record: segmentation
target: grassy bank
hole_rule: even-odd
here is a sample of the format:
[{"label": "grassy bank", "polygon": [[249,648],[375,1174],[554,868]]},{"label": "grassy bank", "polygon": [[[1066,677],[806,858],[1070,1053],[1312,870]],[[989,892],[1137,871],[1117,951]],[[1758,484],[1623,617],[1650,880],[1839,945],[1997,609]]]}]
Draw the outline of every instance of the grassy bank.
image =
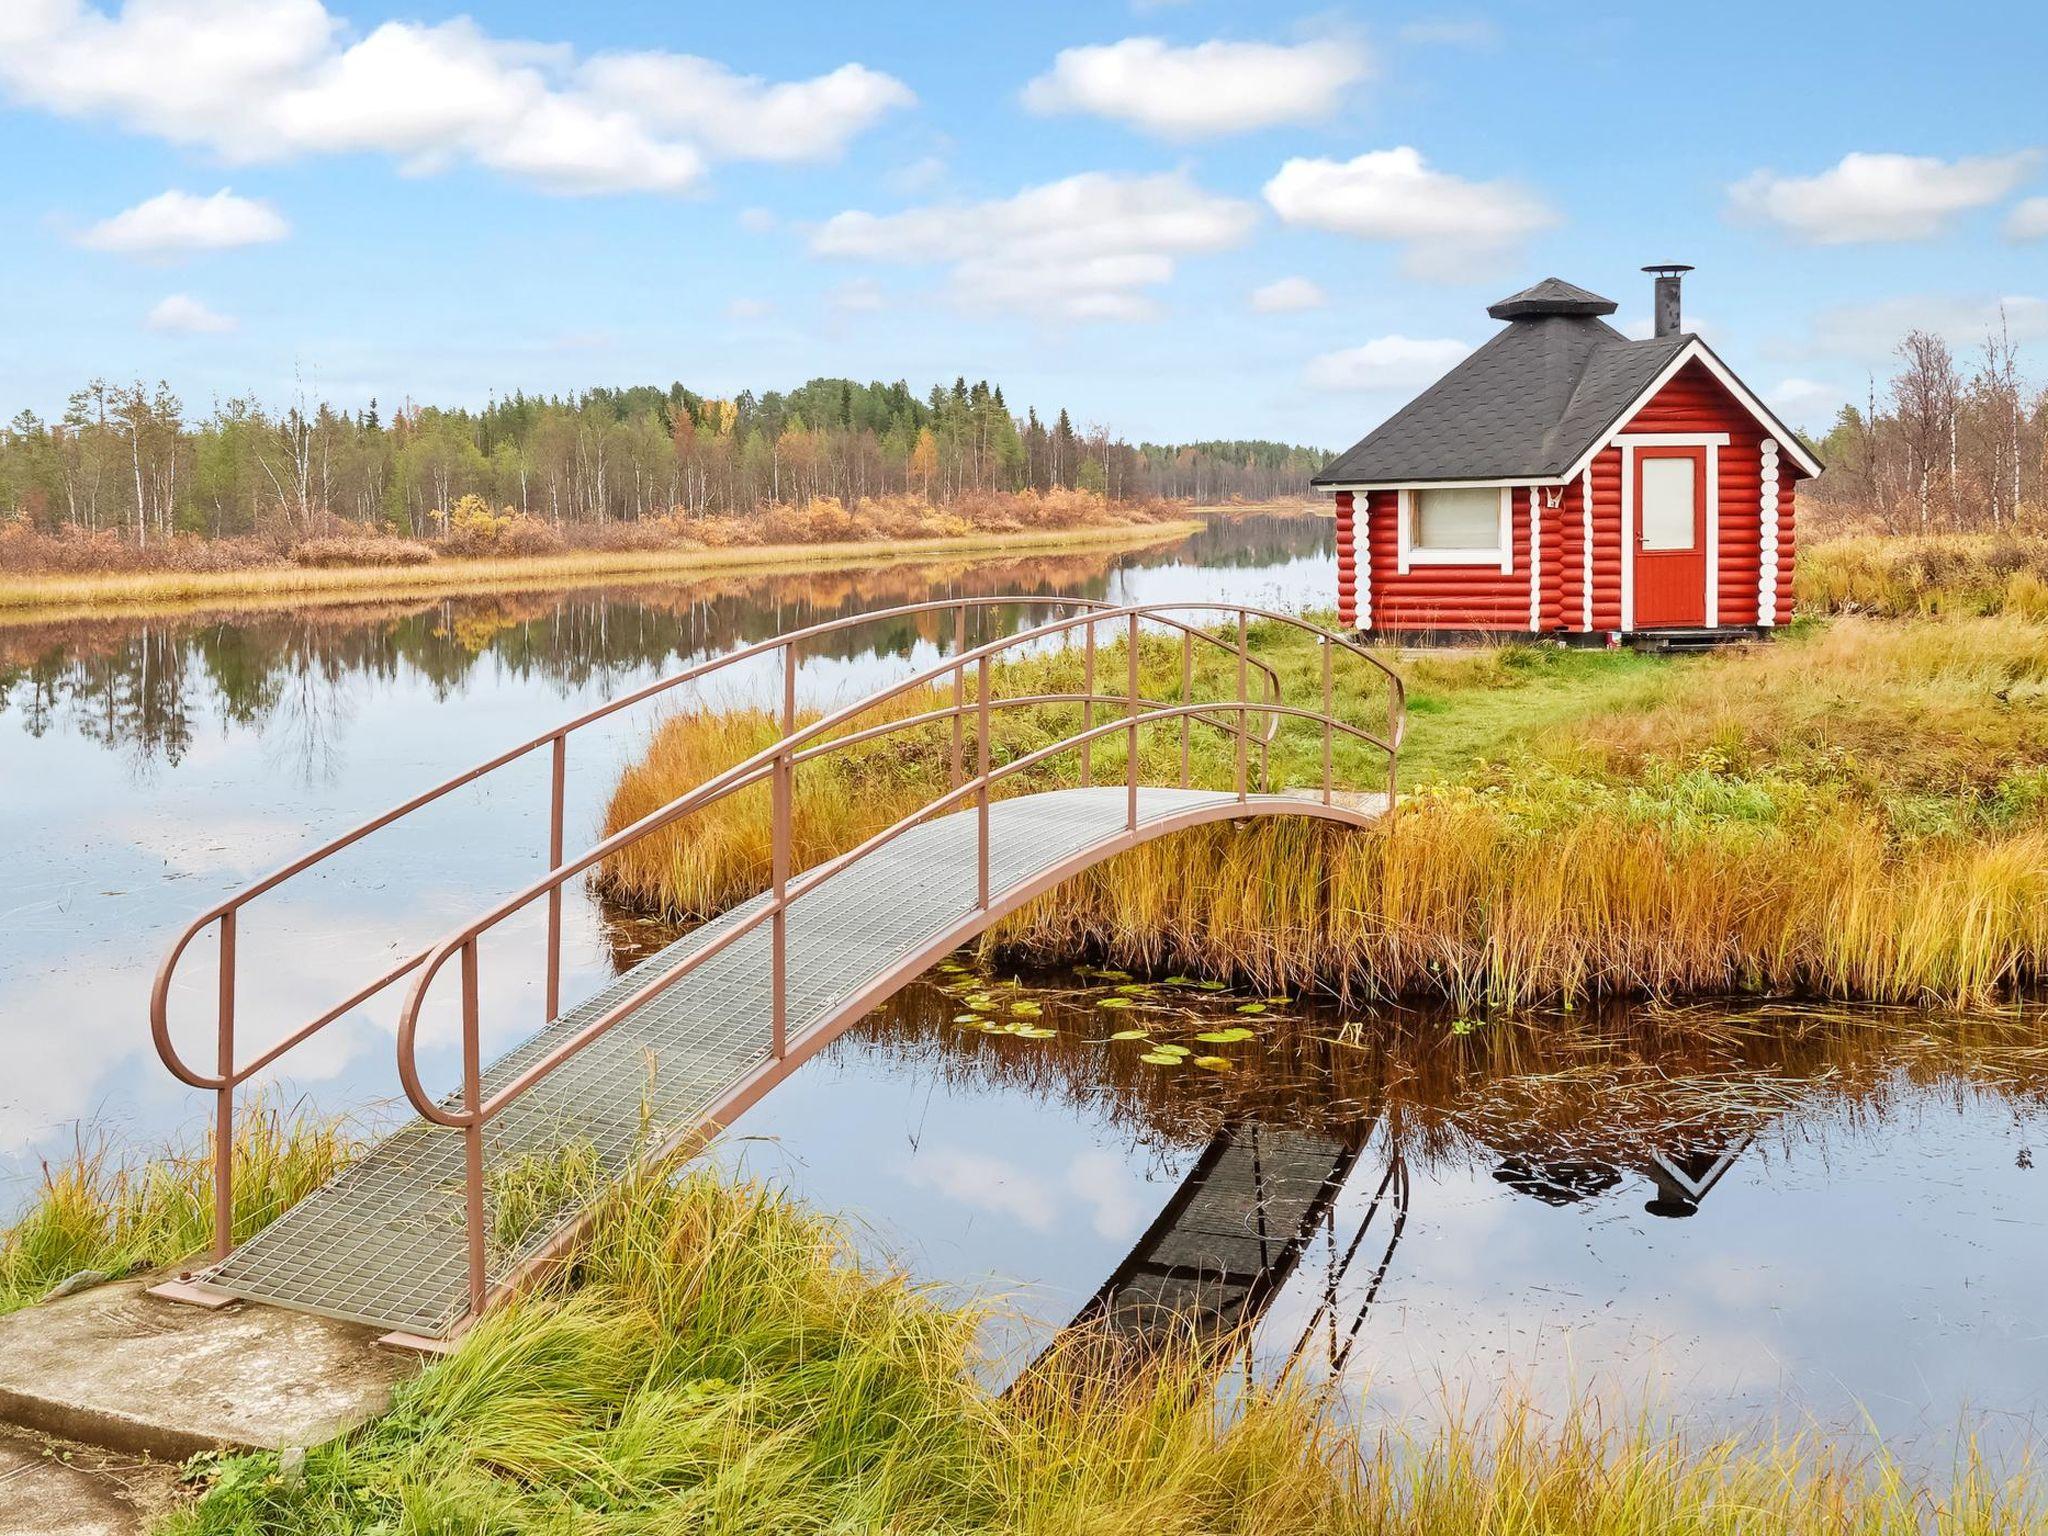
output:
[{"label": "grassy bank", "polygon": [[[996,1397],[977,1384],[979,1308],[944,1306],[897,1271],[861,1262],[842,1227],[763,1189],[663,1167],[605,1195],[576,1273],[495,1312],[456,1351],[401,1389],[391,1413],[346,1440],[315,1448],[289,1476],[274,1453],[211,1461],[200,1475],[201,1496],[158,1527],[165,1536],[553,1533],[605,1536],[658,1531],[1120,1533],[1403,1534],[1696,1532],[1987,1533],[2043,1529],[2042,1503],[2029,1480],[1997,1481],[1962,1452],[1954,1488],[1920,1487],[1881,1458],[1814,1442],[1681,1437],[1647,1421],[1607,1425],[1590,1409],[1552,1421],[1513,1406],[1421,1437],[1367,1436],[1338,1426],[1310,1384],[1297,1380],[1233,1393],[1226,1411],[1212,1389],[1218,1357],[1184,1346],[1138,1363],[1076,1338],[1019,1389]],[[195,1165],[179,1161],[141,1175],[198,1201],[205,1193]],[[283,1129],[287,1143],[327,1135]]]},{"label": "grassy bank", "polygon": [[[990,942],[1045,960],[1098,953],[1123,966],[1203,969],[1279,987],[1322,985],[1354,997],[1425,995],[1512,1005],[1598,993],[1804,992],[1846,998],[1962,1004],[2043,975],[2048,952],[2048,626],[2011,615],[1898,624],[1851,617],[1789,631],[1773,645],[1697,659],[1517,649],[1413,663],[1405,782],[1420,792],[1370,834],[1283,820],[1196,828],[1099,866],[1000,926]],[[600,883],[626,905],[684,919],[716,910],[764,883],[769,846],[765,793],[731,799],[674,835],[648,839],[603,871]],[[809,766],[799,775],[799,859],[832,854],[926,800],[945,775],[941,740],[930,733],[877,743]],[[765,718],[695,714],[669,722],[615,794],[608,825],[621,827],[769,739]],[[1254,636],[1297,702],[1313,703],[1320,684],[1311,649],[1279,631]],[[1004,715],[999,758],[1072,730],[1074,710]],[[1321,761],[1318,736],[1285,733],[1273,761],[1281,784],[1312,784]],[[1055,656],[1005,671],[999,696],[1078,680],[1078,659]],[[1227,746],[1210,733],[1196,735],[1197,782],[1229,783]],[[1178,743],[1162,731],[1142,745],[1145,776],[1170,782]],[[1370,788],[1381,770],[1369,752],[1339,749],[1339,776]],[[1122,776],[1120,743],[1099,752],[1098,774]],[[1065,761],[1032,782],[1073,782],[1077,765]]]},{"label": "grassy bank", "polygon": [[578,551],[510,558],[447,558],[416,566],[307,567],[274,565],[233,570],[163,571],[76,575],[0,573],[0,624],[15,618],[43,622],[69,617],[141,616],[232,599],[240,609],[289,608],[312,602],[371,601],[411,596],[534,590],[589,585],[629,578],[683,577],[704,573],[774,572],[836,566],[870,566],[944,556],[1140,546],[1186,537],[1202,523],[1189,520],[893,540],[698,548]]},{"label": "grassy bank", "polygon": [[[42,1183],[26,1215],[0,1234],[0,1314],[34,1303],[58,1283],[84,1270],[112,1276],[169,1265],[210,1247],[213,1234],[212,1138],[142,1163],[128,1163],[103,1147],[80,1145],[67,1161],[45,1165]],[[235,1235],[238,1242],[261,1229],[336,1172],[354,1149],[338,1123],[289,1115],[259,1101],[242,1107],[234,1148]]]}]

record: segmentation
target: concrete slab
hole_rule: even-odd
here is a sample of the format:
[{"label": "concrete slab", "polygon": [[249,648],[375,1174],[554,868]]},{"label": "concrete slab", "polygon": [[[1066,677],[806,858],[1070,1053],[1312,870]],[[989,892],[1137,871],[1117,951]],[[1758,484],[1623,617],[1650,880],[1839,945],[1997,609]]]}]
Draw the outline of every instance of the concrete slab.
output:
[{"label": "concrete slab", "polygon": [[208,1448],[267,1449],[323,1443],[386,1409],[393,1385],[418,1368],[415,1360],[375,1347],[378,1329],[244,1302],[215,1312],[147,1295],[158,1275],[111,1283],[0,1317],[0,1422],[114,1450],[177,1461]]},{"label": "concrete slab", "polygon": [[0,1529],[12,1536],[144,1536],[155,1519],[178,1501],[177,1467],[162,1462],[128,1457],[0,1427]]}]

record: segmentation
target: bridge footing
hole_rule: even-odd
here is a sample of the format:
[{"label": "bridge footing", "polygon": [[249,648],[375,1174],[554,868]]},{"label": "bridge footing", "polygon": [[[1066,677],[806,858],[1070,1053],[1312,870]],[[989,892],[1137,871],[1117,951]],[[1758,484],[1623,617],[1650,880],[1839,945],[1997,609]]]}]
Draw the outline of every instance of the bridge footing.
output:
[{"label": "bridge footing", "polygon": [[156,1276],[108,1283],[0,1317],[0,1423],[114,1451],[176,1461],[210,1449],[276,1449],[321,1444],[386,1410],[394,1386],[415,1371],[417,1362],[375,1347],[378,1328],[238,1301],[220,1310],[205,1310],[149,1293]]}]

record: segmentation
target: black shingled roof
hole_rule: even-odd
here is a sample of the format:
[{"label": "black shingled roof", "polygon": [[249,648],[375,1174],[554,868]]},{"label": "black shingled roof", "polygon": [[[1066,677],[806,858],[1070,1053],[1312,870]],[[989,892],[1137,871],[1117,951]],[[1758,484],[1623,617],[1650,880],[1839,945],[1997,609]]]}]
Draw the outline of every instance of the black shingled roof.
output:
[{"label": "black shingled roof", "polygon": [[1510,321],[1499,333],[1313,478],[1313,484],[1420,483],[1439,480],[1553,478],[1571,467],[1693,338],[1685,333],[1647,340],[1630,340],[1600,318],[1616,309],[1614,302],[1551,277],[1490,307],[1489,314]]}]

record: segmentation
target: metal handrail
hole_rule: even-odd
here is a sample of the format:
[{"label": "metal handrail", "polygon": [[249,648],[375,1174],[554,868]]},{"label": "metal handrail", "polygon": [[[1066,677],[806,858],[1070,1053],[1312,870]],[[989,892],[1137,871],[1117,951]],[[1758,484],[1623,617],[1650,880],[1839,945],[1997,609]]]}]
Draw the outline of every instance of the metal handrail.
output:
[{"label": "metal handrail", "polygon": [[[151,1035],[160,1060],[179,1081],[216,1094],[214,1164],[215,1258],[226,1256],[232,1237],[232,1137],[234,1089],[318,1032],[422,965],[432,948],[418,950],[247,1062],[236,1063],[235,1036],[238,914],[251,901],[401,819],[547,746],[551,748],[551,788],[547,858],[551,869],[562,864],[567,741],[574,732],[672,689],[778,650],[791,657],[797,644],[859,626],[941,612],[954,614],[956,665],[937,669],[938,676],[953,672],[957,697],[964,674],[965,622],[970,612],[1020,606],[1107,613],[1114,607],[1101,600],[995,595],[936,599],[832,619],[714,657],[621,695],[437,784],[309,850],[204,910],[186,925],[164,957],[153,980],[150,1002]],[[169,1000],[178,965],[199,933],[219,923],[215,1069],[207,1074],[184,1060],[170,1035]],[[550,895],[548,922],[547,1018],[559,1014],[561,899],[559,884]],[[1182,631],[1187,644],[1196,638],[1228,649],[1221,639],[1167,616],[1158,621]],[[785,726],[794,720],[794,676],[785,668]],[[1271,667],[1254,659],[1251,663],[1265,674],[1270,698],[1279,697],[1280,681]],[[956,723],[952,752],[957,777],[963,736]],[[1104,695],[1082,700],[1088,714]],[[1092,692],[1093,648],[1090,628],[1089,683]]]},{"label": "metal handrail", "polygon": [[[1397,673],[1353,643],[1291,615],[1236,605],[1201,603],[1129,606],[1062,619],[955,654],[950,662],[882,689],[798,729],[794,715],[795,645],[784,647],[783,737],[586,850],[441,940],[419,971],[401,1011],[397,1042],[398,1071],[407,1098],[424,1119],[464,1133],[469,1295],[472,1312],[483,1308],[487,1287],[483,1199],[483,1129],[490,1119],[624,1018],[763,923],[772,924],[771,1055],[779,1061],[788,1051],[785,1023],[785,917],[794,901],[931,816],[972,799],[978,814],[978,909],[989,909],[989,805],[992,785],[1061,753],[1081,749],[1085,765],[1097,740],[1127,732],[1127,827],[1138,824],[1138,734],[1142,726],[1172,719],[1216,725],[1215,714],[1235,712],[1235,786],[1239,800],[1247,798],[1247,714],[1267,718],[1260,754],[1261,787],[1270,786],[1266,750],[1284,718],[1308,719],[1322,726],[1323,803],[1332,798],[1332,741],[1340,733],[1387,752],[1387,803],[1393,804],[1399,743],[1405,727],[1405,690]],[[479,1043],[478,944],[483,934],[618,851],[766,777],[774,786],[774,866],[769,900],[680,962],[614,1004],[484,1098]],[[791,880],[788,866],[795,763],[895,730],[954,721],[954,787],[854,848]],[[991,662],[998,655],[1086,625],[1089,692],[1076,696],[1088,712],[1097,701],[1123,705],[1123,717],[1095,726],[1087,715],[1082,730],[997,768],[990,762]],[[1237,620],[1238,699],[1155,706],[1140,693],[1141,625],[1169,611],[1233,612]],[[1264,669],[1277,691],[1264,702],[1248,698],[1247,625],[1252,616],[1310,631],[1322,638],[1322,711],[1279,703],[1277,674]],[[432,983],[449,960],[460,957],[463,1083],[454,1109],[430,1097],[418,1077],[417,1038],[420,1013]],[[1331,658],[1339,645],[1366,660],[1389,680],[1389,729],[1383,738],[1334,716]],[[1129,623],[1127,691],[1120,699],[1093,691],[1094,626],[1114,619]],[[954,678],[954,704],[837,738],[827,734],[902,695],[934,684]],[[971,709],[977,720],[977,773],[969,779],[959,771],[960,724]],[[1203,632],[1175,622],[1183,634],[1183,695],[1192,689],[1191,636]],[[969,662],[978,672],[974,701],[964,698],[964,675]],[[1183,734],[1182,780],[1187,781],[1187,750]]]}]

